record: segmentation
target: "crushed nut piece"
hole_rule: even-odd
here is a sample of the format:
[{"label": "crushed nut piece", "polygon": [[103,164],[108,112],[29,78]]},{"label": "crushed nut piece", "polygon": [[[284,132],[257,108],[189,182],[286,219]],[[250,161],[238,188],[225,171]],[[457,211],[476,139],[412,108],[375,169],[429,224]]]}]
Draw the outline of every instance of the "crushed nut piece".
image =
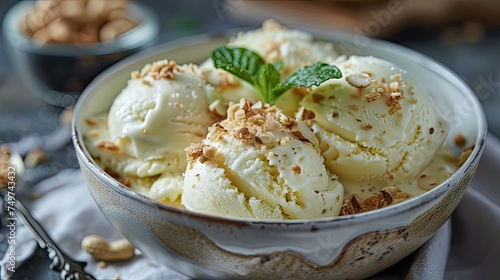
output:
[{"label": "crushed nut piece", "polygon": [[368,124],[364,124],[360,127],[364,130],[371,130],[373,128],[372,125]]},{"label": "crushed nut piece", "polygon": [[203,155],[203,151],[204,145],[201,143],[197,143],[190,146],[185,149],[188,160],[191,163],[195,162],[195,161]]},{"label": "crushed nut piece", "polygon": [[85,121],[87,125],[91,126],[95,126],[98,125],[98,122],[94,120],[90,119],[86,119]]},{"label": "crushed nut piece", "polygon": [[418,178],[418,185],[420,189],[427,190],[427,191],[432,189],[438,185],[437,179],[433,176],[428,176],[424,174]]},{"label": "crushed nut piece", "polygon": [[356,74],[352,74],[346,77],[346,81],[352,86],[358,88],[364,88],[368,87],[371,83],[371,79],[369,75],[365,73],[354,73]]},{"label": "crushed nut piece", "polygon": [[301,111],[302,111],[300,115],[301,115],[301,119],[303,120],[307,120],[314,119],[315,117],[315,115],[313,111],[308,110],[304,108],[302,108]]},{"label": "crushed nut piece", "polygon": [[294,171],[294,174],[300,174],[301,172],[301,167],[297,165],[293,165],[295,166],[292,166],[292,170]]},{"label": "crushed nut piece", "polygon": [[216,100],[209,105],[209,111],[219,118],[223,118],[226,117],[226,113],[227,111],[225,107],[221,101],[220,100]]},{"label": "crushed nut piece", "polygon": [[399,85],[399,83],[397,82],[392,82],[389,84],[389,88],[391,92],[395,92],[398,91]]},{"label": "crushed nut piece", "polygon": [[360,201],[360,199],[357,195],[353,195],[349,198],[345,200],[340,212],[340,216],[348,215],[370,211],[386,207],[393,204],[402,202],[410,197],[409,193],[402,192],[400,188],[396,186],[389,186],[381,189],[379,193],[374,194],[363,201]]},{"label": "crushed nut piece", "polygon": [[204,146],[203,149],[203,154],[207,159],[212,161],[214,162],[218,161],[216,160],[217,152],[217,148],[212,146]]},{"label": "crushed nut piece", "polygon": [[319,94],[312,94],[312,96],[313,102],[319,104],[325,97],[323,95]]},{"label": "crushed nut piece", "polygon": [[471,154],[473,150],[473,146],[466,149],[460,154],[457,164],[458,166],[462,166],[469,157]]},{"label": "crushed nut piece", "polygon": [[370,93],[365,95],[364,98],[367,102],[372,102],[378,99],[382,96],[381,93],[377,92],[372,92]]},{"label": "crushed nut piece", "polygon": [[401,81],[402,77],[403,76],[399,73],[391,76],[390,75],[391,80],[396,81]]},{"label": "crushed nut piece", "polygon": [[459,133],[455,135],[453,139],[455,144],[458,146],[462,147],[463,146],[466,144],[466,138],[460,133]]},{"label": "crushed nut piece", "polygon": [[101,141],[97,146],[97,148],[101,149],[105,149],[109,151],[115,152],[120,150],[120,148],[112,142],[108,141]]}]

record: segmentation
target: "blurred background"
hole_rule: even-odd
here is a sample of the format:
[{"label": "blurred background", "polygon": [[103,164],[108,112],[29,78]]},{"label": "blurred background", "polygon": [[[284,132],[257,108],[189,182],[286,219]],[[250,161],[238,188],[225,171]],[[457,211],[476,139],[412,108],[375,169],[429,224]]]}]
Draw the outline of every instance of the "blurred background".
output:
[{"label": "blurred background", "polygon": [[[348,32],[388,40],[409,47],[429,56],[450,68],[467,82],[482,103],[486,111],[491,132],[500,137],[500,30],[500,1],[400,0],[333,1],[329,0],[307,1],[187,0],[183,1],[167,0],[144,0],[137,1],[151,6],[159,16],[159,35],[155,43],[161,44],[175,39],[198,34],[223,32],[235,28],[257,28],[265,19],[273,18],[290,27],[320,28],[334,32]],[[66,109],[48,104],[30,89],[26,76],[14,70],[14,65],[20,58],[8,54],[6,50],[5,34],[0,34],[0,97],[0,143],[15,143],[25,154],[36,145],[47,145],[51,153],[45,162],[34,168],[33,182],[50,176],[65,168],[78,168],[67,131],[58,131],[62,123]],[[46,271],[47,264],[41,253],[17,271],[18,279],[50,279]],[[0,0],[0,19],[4,19],[5,14],[15,3],[28,1]],[[0,253],[4,252],[6,248],[4,239],[0,246]]]}]

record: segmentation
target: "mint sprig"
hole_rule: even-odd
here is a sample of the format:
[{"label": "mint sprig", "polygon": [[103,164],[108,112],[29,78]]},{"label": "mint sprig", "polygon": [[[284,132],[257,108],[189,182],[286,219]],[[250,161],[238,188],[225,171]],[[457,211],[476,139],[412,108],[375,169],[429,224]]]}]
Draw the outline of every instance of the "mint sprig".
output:
[{"label": "mint sprig", "polygon": [[320,62],[300,68],[281,83],[280,78],[281,63],[272,64],[270,63],[265,63],[263,59],[256,53],[247,49],[239,47],[234,47],[222,46],[217,48],[212,52],[211,57],[215,67],[223,69],[231,73],[256,87],[260,94],[263,101],[272,105],[285,92],[293,88],[302,87],[318,86],[322,83],[330,79],[343,77],[341,71],[335,66]]}]

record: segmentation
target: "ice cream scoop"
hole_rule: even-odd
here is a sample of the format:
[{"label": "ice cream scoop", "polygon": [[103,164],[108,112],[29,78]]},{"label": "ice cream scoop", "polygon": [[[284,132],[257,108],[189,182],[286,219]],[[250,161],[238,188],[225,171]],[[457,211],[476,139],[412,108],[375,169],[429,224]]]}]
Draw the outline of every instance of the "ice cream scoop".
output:
[{"label": "ice cream scoop", "polygon": [[[283,81],[301,67],[314,64],[319,61],[326,63],[331,63],[335,62],[338,56],[331,43],[315,41],[311,34],[300,30],[288,29],[271,20],[267,20],[263,24],[262,28],[240,33],[235,37],[231,39],[227,45],[231,47],[241,47],[250,50],[259,54],[266,63],[272,63],[278,66],[281,79]],[[215,70],[211,60],[207,60],[199,67],[205,72],[204,76],[210,81],[210,77],[215,77],[217,72],[221,77],[218,79],[211,79],[217,82],[214,83],[216,94],[218,98],[227,102],[238,102],[242,97],[255,103],[261,100],[258,92],[254,87],[234,76],[220,69]],[[302,97],[305,91],[297,90],[291,90],[280,97],[276,104],[287,115],[292,116],[297,110],[298,106],[298,102]]]},{"label": "ice cream scoop", "polygon": [[342,179],[360,182],[381,183],[385,185],[412,179],[429,163],[442,145],[448,130],[447,123],[439,114],[430,95],[409,74],[394,64],[378,58],[353,56],[337,65],[343,74],[343,79],[331,80],[314,89],[300,103],[303,109],[299,114],[300,118],[306,119],[317,136],[328,168]]},{"label": "ice cream scoop", "polygon": [[276,107],[270,107],[259,102],[254,105],[242,99],[239,103],[229,107],[227,119],[215,124],[211,127],[207,136],[202,142],[191,146],[187,149],[188,163],[186,170],[181,203],[190,211],[227,216],[264,219],[292,219],[330,217],[338,215],[343,201],[343,188],[337,177],[328,171],[324,164],[324,158],[320,155],[315,136],[303,122],[287,117]]},{"label": "ice cream scoop", "polygon": [[116,98],[109,112],[108,119],[109,136],[126,155],[133,157],[138,165],[131,169],[136,171],[136,175],[140,177],[157,175],[167,171],[178,171],[182,172],[186,165],[184,149],[192,143],[198,142],[205,137],[208,127],[216,121],[216,117],[209,111],[207,93],[203,84],[197,74],[197,69],[192,65],[178,65],[173,61],[163,60],[146,66],[139,72],[134,72],[126,87]]}]

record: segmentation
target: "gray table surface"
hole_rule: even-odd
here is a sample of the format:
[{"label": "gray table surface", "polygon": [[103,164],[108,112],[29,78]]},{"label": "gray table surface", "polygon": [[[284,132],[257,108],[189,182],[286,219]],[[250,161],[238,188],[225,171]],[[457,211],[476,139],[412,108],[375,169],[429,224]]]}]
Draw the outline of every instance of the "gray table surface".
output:
[{"label": "gray table surface", "polygon": [[[487,35],[481,42],[457,45],[452,47],[440,44],[437,32],[417,30],[403,33],[391,40],[405,45],[429,56],[449,67],[464,79],[469,84],[483,104],[490,124],[490,131],[500,137],[500,54],[500,30],[488,30]],[[55,130],[59,124],[59,115],[63,109],[50,106],[41,101],[23,85],[22,77],[13,72],[10,62],[4,52],[4,48],[0,46],[0,144],[15,142],[28,137],[41,136]],[[249,23],[243,23],[222,15],[219,5],[221,1],[192,0],[186,1],[162,0],[147,0],[161,15],[161,28],[160,42],[166,42],[173,39],[200,33],[224,31],[229,28],[247,27]],[[49,271],[45,253],[38,250],[34,257],[16,270],[15,279],[59,279],[58,274]],[[58,170],[70,167],[78,168],[71,143],[67,143],[63,148],[51,155],[51,160],[37,168],[36,173],[41,178],[48,176]],[[4,16],[6,10],[17,2],[12,0],[0,0],[0,19]],[[0,256],[6,249],[6,238],[0,244]],[[5,227],[2,226],[1,234],[5,234]],[[0,35],[0,45],[3,46],[2,37]]]}]

